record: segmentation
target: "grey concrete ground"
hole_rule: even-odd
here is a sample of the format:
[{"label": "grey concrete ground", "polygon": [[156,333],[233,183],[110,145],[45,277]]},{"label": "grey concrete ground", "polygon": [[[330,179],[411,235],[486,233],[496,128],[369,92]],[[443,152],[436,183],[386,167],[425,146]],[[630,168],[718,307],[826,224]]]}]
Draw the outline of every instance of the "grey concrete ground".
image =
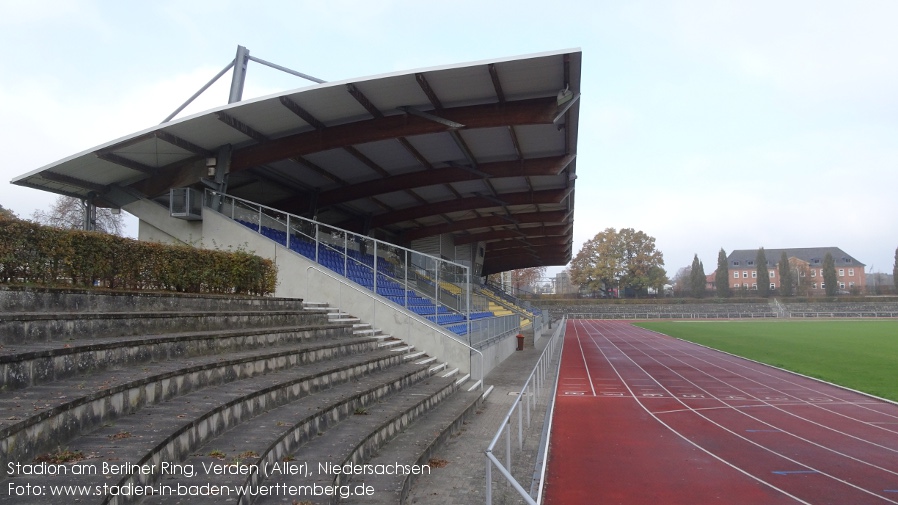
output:
[{"label": "grey concrete ground", "polygon": [[[486,376],[485,385],[495,387],[475,416],[465,425],[463,432],[451,438],[435,455],[431,461],[445,462],[445,466],[439,467],[432,465],[432,475],[419,477],[412,486],[407,502],[416,505],[472,505],[485,503],[485,482],[486,462],[485,451],[495,435],[555,329],[554,324],[552,330],[534,346],[531,339],[525,342],[525,350],[516,352]],[[546,398],[550,395],[544,394],[540,398],[525,439],[523,453],[513,451],[514,473],[519,480],[526,475],[526,482],[521,482],[525,489],[529,489],[544,418]],[[493,487],[493,504],[524,503],[500,479],[498,471],[494,469],[492,473]],[[504,462],[505,446],[503,442],[496,451]],[[554,383],[554,368],[547,382],[549,389]],[[513,430],[513,440],[517,440],[517,423]]]}]

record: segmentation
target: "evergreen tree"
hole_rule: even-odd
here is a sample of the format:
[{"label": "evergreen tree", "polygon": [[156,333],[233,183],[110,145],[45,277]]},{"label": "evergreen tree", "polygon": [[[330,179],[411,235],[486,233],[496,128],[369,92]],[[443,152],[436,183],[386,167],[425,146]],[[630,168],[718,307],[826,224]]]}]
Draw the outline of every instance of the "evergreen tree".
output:
[{"label": "evergreen tree", "polygon": [[696,253],[691,268],[690,279],[691,295],[697,298],[701,298],[705,295],[706,287],[706,277],[703,266]]},{"label": "evergreen tree", "polygon": [[838,280],[835,267],[834,260],[831,254],[827,253],[824,258],[823,263],[823,275],[825,286],[825,295],[831,297],[837,295],[838,285]]},{"label": "evergreen tree", "polygon": [[780,281],[780,292],[782,296],[792,296],[794,292],[794,280],[790,264],[789,265],[788,257],[785,251],[783,251],[778,265]]},{"label": "evergreen tree", "polygon": [[898,293],[898,248],[896,248],[895,255],[895,259],[893,269],[893,282],[895,286],[896,293]]},{"label": "evergreen tree", "polygon": [[758,251],[756,258],[757,281],[758,289],[758,296],[765,297],[769,296],[769,291],[770,279],[766,255],[762,246]]},{"label": "evergreen tree", "polygon": [[715,284],[717,292],[717,296],[723,298],[731,297],[731,292],[729,284],[729,274],[726,254],[723,248],[721,248],[718,255],[717,268],[715,278]]}]

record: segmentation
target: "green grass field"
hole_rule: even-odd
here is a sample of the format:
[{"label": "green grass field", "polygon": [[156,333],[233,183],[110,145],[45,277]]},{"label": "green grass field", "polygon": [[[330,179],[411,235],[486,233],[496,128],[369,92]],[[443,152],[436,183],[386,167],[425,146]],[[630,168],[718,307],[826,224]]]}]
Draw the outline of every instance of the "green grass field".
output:
[{"label": "green grass field", "polygon": [[638,326],[810,376],[882,397],[898,401],[898,321],[794,321],[654,322],[637,323]]}]

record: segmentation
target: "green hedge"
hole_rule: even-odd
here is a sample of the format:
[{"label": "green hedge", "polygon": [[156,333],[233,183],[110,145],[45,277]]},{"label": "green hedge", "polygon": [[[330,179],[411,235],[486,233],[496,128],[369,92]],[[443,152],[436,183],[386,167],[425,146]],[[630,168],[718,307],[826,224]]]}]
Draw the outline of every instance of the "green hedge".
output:
[{"label": "green hedge", "polygon": [[276,285],[276,268],[271,261],[243,251],[227,252],[143,242],[96,232],[65,230],[44,226],[28,221],[0,217],[0,283],[18,283],[54,286],[62,285],[83,287],[96,286],[117,289],[171,291],[197,293],[231,293],[265,295],[273,293]]}]

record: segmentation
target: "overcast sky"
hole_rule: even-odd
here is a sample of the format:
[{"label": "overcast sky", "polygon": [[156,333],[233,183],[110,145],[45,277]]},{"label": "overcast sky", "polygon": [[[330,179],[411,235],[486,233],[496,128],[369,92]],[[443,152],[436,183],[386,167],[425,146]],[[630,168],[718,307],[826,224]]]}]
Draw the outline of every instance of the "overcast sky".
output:
[{"label": "overcast sky", "polygon": [[[8,184],[11,179],[67,156],[159,123],[234,58],[238,43],[248,48],[252,55],[328,81],[569,48],[582,48],[583,58],[574,249],[607,227],[632,227],[656,238],[671,277],[698,254],[709,274],[716,266],[717,250],[837,246],[867,265],[867,271],[891,272],[898,235],[898,1],[540,1],[262,1],[190,0],[135,2],[0,0],[0,45],[5,48],[0,79],[1,204],[25,218],[52,203],[53,195]],[[244,99],[304,86],[308,82],[250,62]],[[181,116],[226,103],[229,78],[224,78]],[[136,221],[130,219],[128,234],[136,235]]]}]

